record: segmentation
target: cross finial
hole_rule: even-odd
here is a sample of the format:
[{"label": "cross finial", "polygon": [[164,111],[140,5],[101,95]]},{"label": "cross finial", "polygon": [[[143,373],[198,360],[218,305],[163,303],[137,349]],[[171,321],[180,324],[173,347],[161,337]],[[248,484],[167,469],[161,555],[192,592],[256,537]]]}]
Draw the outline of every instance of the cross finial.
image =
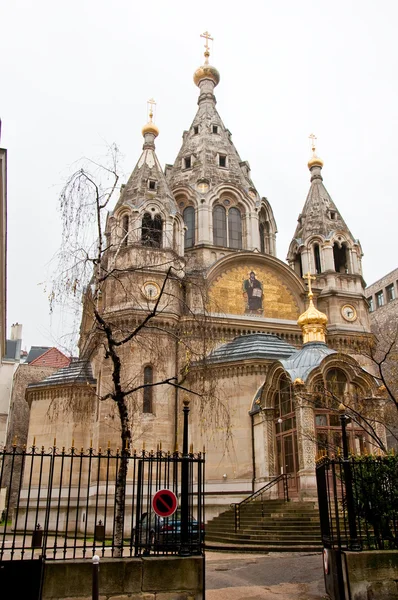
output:
[{"label": "cross finial", "polygon": [[316,279],[316,277],[311,275],[310,272],[306,272],[308,273],[304,275],[303,278],[307,280],[308,288],[308,297],[311,299],[313,296],[313,294],[311,286],[311,281],[317,280]]},{"label": "cross finial", "polygon": [[311,149],[314,155],[315,155],[316,148],[316,144],[317,138],[312,132],[309,136],[310,141],[311,145]]},{"label": "cross finial", "polygon": [[205,54],[204,52],[205,60],[205,64],[208,64],[208,59],[210,55],[209,44],[209,40],[214,41],[214,37],[213,39],[210,34],[207,31],[202,34],[200,34],[200,37],[204,38],[206,41],[204,48],[205,46]]},{"label": "cross finial", "polygon": [[151,122],[154,115],[154,112],[153,107],[156,106],[156,103],[154,99],[152,98],[147,101],[147,106],[150,123]]}]

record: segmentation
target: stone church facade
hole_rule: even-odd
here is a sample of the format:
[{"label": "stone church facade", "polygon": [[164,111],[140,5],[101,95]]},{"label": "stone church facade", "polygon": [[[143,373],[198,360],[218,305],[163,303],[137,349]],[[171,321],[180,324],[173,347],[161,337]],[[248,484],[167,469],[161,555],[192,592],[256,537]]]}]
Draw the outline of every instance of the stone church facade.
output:
[{"label": "stone church facade", "polygon": [[[209,64],[207,50],[204,64],[195,71],[194,80],[199,89],[198,108],[174,162],[161,169],[154,144],[159,131],[152,119],[143,127],[143,151],[112,212],[108,216],[106,227],[107,249],[102,260],[108,270],[119,274],[106,280],[101,289],[100,312],[126,333],[136,327],[160,299],[154,326],[144,329],[136,341],[121,350],[124,385],[143,387],[130,398],[133,447],[157,448],[157,444],[172,450],[180,441],[182,399],[187,393],[168,385],[152,385],[179,376],[187,354],[202,342],[198,330],[205,314],[207,369],[220,403],[205,407],[191,394],[191,440],[196,450],[206,447],[206,489],[211,505],[219,507],[247,495],[281,473],[289,473],[292,496],[311,499],[315,494],[315,461],[318,451],[334,452],[341,442],[338,416],[322,390],[333,390],[338,397],[379,398],[374,379],[361,368],[354,355],[371,335],[361,263],[362,251],[325,187],[322,172],[323,163],[314,151],[309,163],[310,188],[288,251],[287,264],[276,257],[276,224],[271,205],[255,188],[248,161],[242,161],[216,108],[215,88],[221,79],[217,70]],[[118,418],[111,400],[101,400],[111,389],[112,371],[93,323],[89,292],[85,299],[81,329],[79,361],[28,387],[27,397],[31,410],[28,444],[46,445],[56,437],[58,446],[107,447],[120,445]],[[193,360],[184,386],[195,391],[204,361]],[[361,451],[368,444],[363,430],[351,426],[350,439],[353,450]],[[192,336],[194,344],[183,342]],[[223,420],[221,406],[228,418]]]}]

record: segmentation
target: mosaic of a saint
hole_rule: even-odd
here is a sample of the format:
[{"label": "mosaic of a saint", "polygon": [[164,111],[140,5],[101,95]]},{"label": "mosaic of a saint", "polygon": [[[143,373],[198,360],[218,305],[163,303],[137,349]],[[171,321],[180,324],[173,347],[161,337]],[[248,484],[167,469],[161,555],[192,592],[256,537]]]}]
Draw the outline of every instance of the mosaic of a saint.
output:
[{"label": "mosaic of a saint", "polygon": [[247,313],[253,313],[262,314],[263,310],[263,287],[261,282],[257,279],[254,271],[249,272],[249,278],[243,281],[243,294],[246,302],[245,311]]}]

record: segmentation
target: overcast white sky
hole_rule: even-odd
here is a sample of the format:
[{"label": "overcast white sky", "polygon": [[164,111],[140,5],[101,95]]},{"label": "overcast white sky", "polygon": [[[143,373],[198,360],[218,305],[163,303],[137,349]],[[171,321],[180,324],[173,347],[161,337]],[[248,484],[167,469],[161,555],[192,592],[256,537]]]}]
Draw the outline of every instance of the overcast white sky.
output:
[{"label": "overcast white sky", "polygon": [[123,168],[126,180],[142,150],[141,128],[146,120],[146,101],[150,96],[157,100],[158,156],[162,164],[175,162],[183,130],[189,127],[196,111],[198,91],[192,80],[193,71],[202,63],[203,41],[198,35],[207,29],[215,37],[211,59],[222,75],[216,91],[218,109],[243,160],[249,161],[255,186],[271,203],[278,226],[277,257],[284,259],[309,187],[309,173],[306,165],[309,155],[308,134],[317,134],[319,155],[324,159],[323,181],[355,237],[360,239],[364,253],[364,275],[368,285],[397,266],[396,170],[398,162],[398,58],[397,41],[398,3],[394,0],[287,0],[190,2],[177,0],[142,2],[131,0],[0,0],[0,117],[3,123],[1,145],[8,148],[8,329],[13,322],[23,323],[23,346],[57,344],[69,327],[67,318],[51,318],[43,283],[48,282],[49,263],[59,247],[61,228],[57,197],[62,183],[80,156],[99,158],[106,153],[105,145],[116,141],[124,155]]}]

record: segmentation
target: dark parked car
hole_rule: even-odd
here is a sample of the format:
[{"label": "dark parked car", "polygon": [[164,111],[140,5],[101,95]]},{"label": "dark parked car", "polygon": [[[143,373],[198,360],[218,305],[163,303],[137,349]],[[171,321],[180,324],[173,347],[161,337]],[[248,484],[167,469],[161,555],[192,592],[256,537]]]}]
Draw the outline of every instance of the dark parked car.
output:
[{"label": "dark parked car", "polygon": [[[167,551],[167,550],[174,551],[180,547],[181,543],[181,511],[178,509],[171,517],[165,518],[157,516],[153,511],[143,513],[140,522],[139,545],[145,547],[145,554],[150,550]],[[204,540],[204,523],[199,524],[198,521],[191,516],[188,517],[188,537],[187,542],[191,549],[195,549],[200,550],[201,544]]]}]

